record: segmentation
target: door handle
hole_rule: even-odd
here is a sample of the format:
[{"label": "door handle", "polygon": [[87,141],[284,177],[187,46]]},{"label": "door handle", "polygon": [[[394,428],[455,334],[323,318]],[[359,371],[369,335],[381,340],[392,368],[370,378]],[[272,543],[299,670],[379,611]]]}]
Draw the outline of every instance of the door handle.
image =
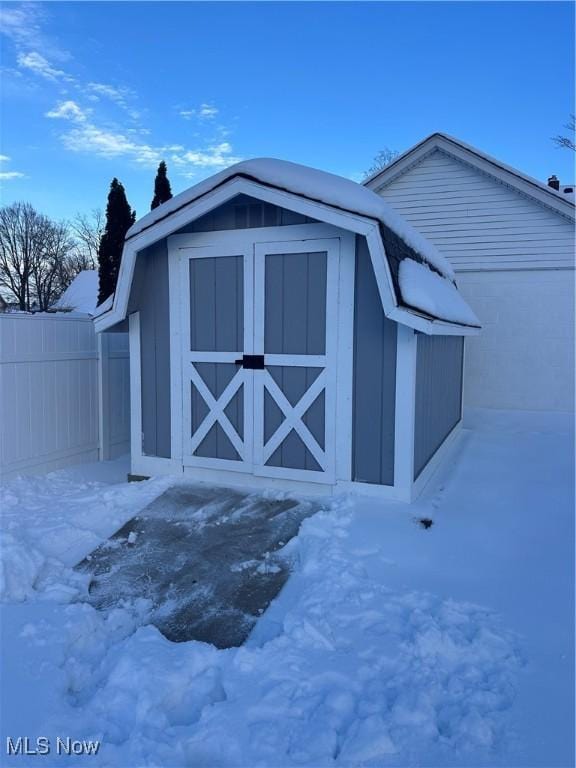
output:
[{"label": "door handle", "polygon": [[236,366],[241,364],[244,369],[255,370],[262,370],[265,368],[265,364],[264,355],[248,355],[244,354],[242,358],[235,361]]}]

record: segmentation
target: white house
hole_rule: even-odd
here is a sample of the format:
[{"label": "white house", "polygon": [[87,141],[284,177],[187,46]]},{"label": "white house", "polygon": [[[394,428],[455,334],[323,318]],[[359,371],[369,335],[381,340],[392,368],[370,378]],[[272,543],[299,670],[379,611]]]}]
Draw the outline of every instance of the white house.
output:
[{"label": "white house", "polygon": [[114,301],[105,302],[94,322],[99,333],[130,329],[132,474],[180,474],[211,482],[270,486],[322,493],[356,489],[409,500],[421,489],[461,422],[463,338],[479,332],[478,320],[457,291],[451,266],[436,250],[373,192],[349,180],[279,160],[252,160],[230,167],[171,199],[138,221],[127,233]]},{"label": "white house", "polygon": [[435,132],[365,182],[436,246],[456,270],[458,287],[483,324],[483,334],[466,342],[464,401],[466,406],[511,409],[572,411],[574,406],[574,283],[575,215],[573,187],[554,189],[449,136]]}]

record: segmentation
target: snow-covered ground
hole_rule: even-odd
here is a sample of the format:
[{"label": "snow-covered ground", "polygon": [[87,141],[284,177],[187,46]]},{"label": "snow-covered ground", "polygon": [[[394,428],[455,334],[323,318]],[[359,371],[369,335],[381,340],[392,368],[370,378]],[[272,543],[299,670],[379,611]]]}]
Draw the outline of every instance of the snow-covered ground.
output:
[{"label": "snow-covered ground", "polygon": [[[121,461],[10,481],[0,491],[3,521],[2,620],[2,753],[8,736],[51,737],[54,750],[56,737],[102,741],[97,756],[76,758],[73,765],[140,766],[483,766],[573,766],[573,630],[574,566],[573,438],[570,421],[559,416],[475,413],[448,463],[419,502],[410,506],[355,498],[342,499],[303,523],[299,536],[287,545],[296,571],[243,648],[222,650],[197,642],[173,644],[146,622],[148,605],[137,601],[104,615],[82,601],[87,583],[69,568],[166,488],[168,479],[129,485],[122,481],[126,468]],[[54,751],[47,757],[3,757],[0,764],[60,765]],[[425,516],[435,521],[427,531],[414,521]]]}]

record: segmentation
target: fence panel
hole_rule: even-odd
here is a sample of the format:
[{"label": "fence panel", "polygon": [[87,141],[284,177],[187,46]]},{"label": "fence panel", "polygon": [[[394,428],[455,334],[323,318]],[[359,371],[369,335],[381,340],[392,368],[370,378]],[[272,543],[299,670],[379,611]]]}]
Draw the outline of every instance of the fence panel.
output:
[{"label": "fence panel", "polygon": [[[91,318],[71,315],[33,315],[10,313],[0,315],[0,479],[16,475],[48,471],[84,461],[98,460],[99,455],[114,456],[126,450],[129,431],[127,424],[128,399],[126,393],[128,361],[119,348],[128,341],[120,338],[112,344],[117,346],[112,363],[99,364],[98,343]],[[108,401],[115,414],[103,413],[99,400],[104,387],[108,393]],[[106,382],[99,383],[99,373],[103,366],[108,370]],[[103,420],[113,423],[114,429],[101,432]],[[100,438],[113,441],[113,446],[104,445],[99,449]],[[118,397],[111,397],[113,391]]]}]

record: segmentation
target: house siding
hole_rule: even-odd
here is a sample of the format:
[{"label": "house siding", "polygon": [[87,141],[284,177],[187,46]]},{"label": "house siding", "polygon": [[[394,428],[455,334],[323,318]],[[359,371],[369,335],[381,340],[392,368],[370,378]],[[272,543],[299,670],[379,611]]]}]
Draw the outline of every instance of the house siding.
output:
[{"label": "house siding", "polygon": [[428,336],[417,333],[416,386],[414,452],[414,478],[415,480],[461,418],[464,338],[454,336]]},{"label": "house siding", "polygon": [[472,166],[438,149],[376,191],[401,215],[414,226],[446,256],[457,271],[486,269],[497,270],[574,267],[574,225],[567,219]]},{"label": "house siding", "polygon": [[479,337],[467,339],[464,390],[465,407],[561,411],[570,412],[574,410],[574,225],[567,218],[468,164],[437,149],[378,190],[379,194],[438,248],[456,269],[458,288],[480,320],[483,329]]},{"label": "house siding", "polygon": [[365,239],[357,236],[356,245],[355,306],[354,319],[353,410],[352,479],[356,481],[391,486],[394,482],[394,446],[397,324],[385,317]]}]

